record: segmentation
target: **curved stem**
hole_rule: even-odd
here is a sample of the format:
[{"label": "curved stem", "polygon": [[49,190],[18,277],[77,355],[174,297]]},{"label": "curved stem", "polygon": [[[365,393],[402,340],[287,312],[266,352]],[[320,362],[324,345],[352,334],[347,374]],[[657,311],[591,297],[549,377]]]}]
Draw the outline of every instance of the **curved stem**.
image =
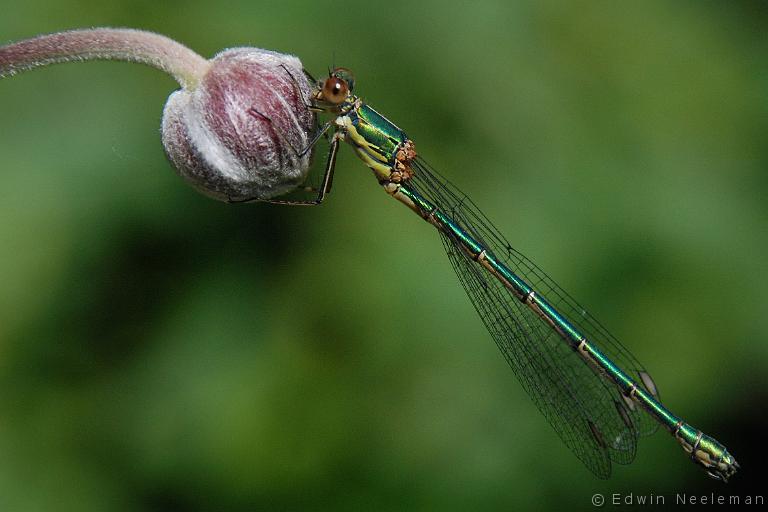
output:
[{"label": "curved stem", "polygon": [[185,88],[194,89],[209,67],[208,61],[193,51],[181,44],[164,36],[150,32],[131,29],[96,28],[55,33],[25,40],[0,47],[0,78],[13,75],[19,72],[51,64],[75,61],[96,60],[117,60],[141,63],[155,67],[171,75]]}]

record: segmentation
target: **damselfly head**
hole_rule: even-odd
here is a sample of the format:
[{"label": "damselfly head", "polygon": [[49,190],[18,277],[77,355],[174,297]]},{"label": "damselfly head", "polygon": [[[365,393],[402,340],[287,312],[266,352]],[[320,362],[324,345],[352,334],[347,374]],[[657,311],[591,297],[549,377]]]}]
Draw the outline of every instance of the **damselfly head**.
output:
[{"label": "damselfly head", "polygon": [[333,70],[330,74],[331,77],[335,77],[342,80],[346,82],[350,92],[353,90],[354,86],[355,77],[352,71],[346,68],[338,67],[333,69]]},{"label": "damselfly head", "polygon": [[340,105],[346,101],[352,91],[354,84],[354,76],[351,71],[345,68],[336,68],[329,71],[329,76],[323,81],[318,84],[318,89],[314,98],[317,103],[329,105],[334,107]]}]

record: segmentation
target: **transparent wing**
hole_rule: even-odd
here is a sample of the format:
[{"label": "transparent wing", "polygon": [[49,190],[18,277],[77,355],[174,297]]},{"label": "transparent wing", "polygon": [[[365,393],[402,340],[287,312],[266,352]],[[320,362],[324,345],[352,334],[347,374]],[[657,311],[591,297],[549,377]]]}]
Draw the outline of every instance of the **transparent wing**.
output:
[{"label": "transparent wing", "polygon": [[[430,167],[420,156],[414,163],[414,177],[407,183],[447,213],[454,215],[457,222],[470,233],[517,275],[524,279],[539,295],[544,297],[589,340],[625,372],[659,400],[660,395],[652,379],[640,362],[583,307],[533,262],[515,249],[468,197]],[[628,402],[627,409],[639,435],[646,436],[655,432],[660,424],[633,403]]]},{"label": "transparent wing", "polygon": [[564,442],[586,466],[591,471],[600,478],[608,478],[611,472],[611,464],[607,448],[598,427],[590,417],[583,391],[572,385],[569,377],[557,363],[560,354],[546,353],[536,336],[536,331],[531,331],[529,319],[521,313],[515,302],[522,304],[464,252],[458,242],[448,235],[441,233],[443,243],[452,265],[477,311],[505,358],[525,389]]},{"label": "transparent wing", "polygon": [[[457,241],[443,233],[443,241],[454,268],[483,321],[523,385],[563,440],[595,475],[604,477],[611,472],[608,458],[622,464],[630,463],[635,456],[637,437],[655,432],[658,424],[630,401],[626,400],[617,388],[588,365],[543,321],[465,253]],[[653,394],[657,394],[655,386],[645,370],[631,353],[574,300],[531,261],[515,250],[470,200],[420,159],[413,163],[414,175],[407,184],[435,204],[545,298],[595,345],[626,372],[633,376]]]}]

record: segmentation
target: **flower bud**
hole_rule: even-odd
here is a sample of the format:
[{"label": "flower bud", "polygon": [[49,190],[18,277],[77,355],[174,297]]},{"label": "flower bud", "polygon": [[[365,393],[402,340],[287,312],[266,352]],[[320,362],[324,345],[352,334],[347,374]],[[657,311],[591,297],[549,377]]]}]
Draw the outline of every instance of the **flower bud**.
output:
[{"label": "flower bud", "polygon": [[0,47],[0,78],[48,64],[87,60],[119,60],[142,63],[158,68],[174,76],[183,88],[171,94],[165,106],[162,124],[162,140],[167,155],[179,174],[200,191],[213,198],[229,201],[270,199],[290,191],[303,183],[308,173],[312,151],[305,151],[315,128],[315,115],[306,107],[312,92],[298,57],[255,48],[237,48],[224,51],[208,61],[188,48],[162,35],[131,29],[96,28],[45,35]]},{"label": "flower bud", "polygon": [[315,123],[314,114],[305,107],[311,92],[298,58],[256,48],[237,48],[224,51],[212,59],[208,70],[194,90],[181,89],[171,94],[165,106],[162,124],[162,140],[167,155],[181,176],[202,192],[217,199],[235,201],[272,198],[293,190],[304,182],[310,165],[310,153],[299,155],[308,145]]}]

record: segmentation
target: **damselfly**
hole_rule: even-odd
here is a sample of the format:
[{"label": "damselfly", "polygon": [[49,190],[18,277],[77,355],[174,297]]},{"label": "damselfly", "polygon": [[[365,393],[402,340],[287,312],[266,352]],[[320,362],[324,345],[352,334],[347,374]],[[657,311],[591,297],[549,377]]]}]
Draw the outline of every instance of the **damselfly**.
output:
[{"label": "damselfly", "polygon": [[633,355],[614,337],[533,262],[514,249],[469,198],[439,174],[419,155],[405,132],[353,94],[354,78],[348,69],[336,68],[323,80],[317,82],[308,106],[313,111],[334,116],[321,127],[306,151],[331,130],[330,150],[318,196],[312,201],[271,200],[287,204],[319,204],[330,190],[338,147],[342,141],[348,142],[362,161],[371,169],[383,189],[437,229],[452,265],[483,322],[523,386],[566,445],[597,477],[608,478],[613,462],[629,464],[634,458],[639,437],[654,433],[660,423],[675,437],[694,462],[703,467],[712,478],[727,481],[740,467],[722,444],[682,420],[661,404],[655,382]]}]

